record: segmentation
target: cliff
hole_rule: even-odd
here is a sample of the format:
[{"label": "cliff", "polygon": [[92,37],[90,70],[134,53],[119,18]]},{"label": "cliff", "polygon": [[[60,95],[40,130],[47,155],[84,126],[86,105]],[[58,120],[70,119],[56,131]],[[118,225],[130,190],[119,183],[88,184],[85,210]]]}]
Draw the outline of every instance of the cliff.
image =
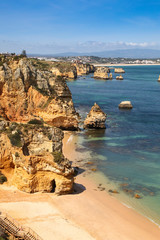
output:
[{"label": "cliff", "polygon": [[60,76],[66,78],[72,79],[76,79],[77,77],[77,70],[75,66],[71,63],[67,62],[58,62],[56,63],[52,63],[52,65],[51,69],[52,73],[56,76]]},{"label": "cliff", "polygon": [[76,63],[73,65],[75,66],[77,70],[77,74],[78,76],[85,75],[91,73],[93,73],[95,71],[95,67],[94,66],[90,64]]},{"label": "cliff", "polygon": [[105,80],[109,79],[108,73],[110,72],[110,69],[106,67],[96,67],[96,69],[94,73],[94,78],[101,79],[107,79]]},{"label": "cliff", "polygon": [[104,129],[106,128],[105,123],[107,115],[106,117],[106,115],[96,103],[95,103],[91,109],[84,122],[84,128],[93,128],[97,129],[99,128]]},{"label": "cliff", "polygon": [[38,118],[42,119],[47,123],[53,126],[63,129],[73,130],[78,129],[78,116],[75,110],[72,99],[71,93],[64,79],[60,76],[55,76],[51,70],[53,66],[52,65],[35,60],[29,60],[25,58],[21,59],[11,59],[7,61],[1,61],[0,72],[0,115],[11,121],[18,122],[26,123],[34,118]]},{"label": "cliff", "polygon": [[37,120],[31,121],[30,124],[19,124],[6,121],[0,120],[0,169],[3,169],[3,173],[12,172],[12,177],[9,178],[9,184],[14,185],[19,189],[26,192],[30,193],[39,192],[56,192],[57,194],[61,194],[68,193],[72,192],[73,182],[73,170],[69,161],[63,156],[62,149],[62,144],[63,132],[59,129],[54,127],[50,127],[45,125]]}]

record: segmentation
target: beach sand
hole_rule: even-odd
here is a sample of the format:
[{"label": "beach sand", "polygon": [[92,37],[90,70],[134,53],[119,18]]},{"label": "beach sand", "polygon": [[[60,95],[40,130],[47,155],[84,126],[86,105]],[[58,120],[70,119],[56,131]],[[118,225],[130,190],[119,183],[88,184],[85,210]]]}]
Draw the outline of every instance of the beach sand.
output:
[{"label": "beach sand", "polygon": [[160,64],[159,63],[155,64],[148,64],[150,63],[144,64],[130,64],[120,63],[114,64],[108,63],[100,64],[96,63],[98,64],[92,64],[96,67],[97,66],[106,66],[111,67],[115,68],[113,67],[126,66],[160,66]]},{"label": "beach sand", "polygon": [[[7,212],[22,224],[30,227],[45,240],[71,240],[75,239],[82,240],[90,240],[94,239],[101,240],[160,240],[160,230],[158,226],[136,212],[132,209],[126,207],[115,198],[111,196],[106,192],[98,189],[95,183],[91,182],[87,177],[84,177],[84,172],[78,175],[75,180],[75,187],[76,191],[74,194],[58,196],[52,193],[44,193],[28,194],[19,191],[13,187],[8,187],[4,185],[0,188],[0,209]],[[76,138],[76,134],[67,131],[65,134],[63,149],[65,156],[72,160],[74,167],[81,161],[85,154],[75,151]]]}]

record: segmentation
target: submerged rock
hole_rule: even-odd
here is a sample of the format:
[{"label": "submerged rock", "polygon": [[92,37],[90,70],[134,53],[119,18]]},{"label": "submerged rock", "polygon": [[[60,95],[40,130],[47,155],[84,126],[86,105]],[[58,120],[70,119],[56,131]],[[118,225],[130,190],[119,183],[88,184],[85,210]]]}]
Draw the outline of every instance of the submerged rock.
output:
[{"label": "submerged rock", "polygon": [[110,69],[106,67],[96,67],[96,69],[94,73],[94,78],[101,79],[107,79],[105,80],[109,79],[108,73],[110,72]]},{"label": "submerged rock", "polygon": [[123,101],[119,104],[119,108],[122,109],[132,109],[133,107],[130,101]]},{"label": "submerged rock", "polygon": [[105,123],[107,115],[103,112],[99,106],[95,103],[93,107],[91,109],[84,122],[84,128],[92,128],[99,129],[97,128],[104,129],[106,128]]}]

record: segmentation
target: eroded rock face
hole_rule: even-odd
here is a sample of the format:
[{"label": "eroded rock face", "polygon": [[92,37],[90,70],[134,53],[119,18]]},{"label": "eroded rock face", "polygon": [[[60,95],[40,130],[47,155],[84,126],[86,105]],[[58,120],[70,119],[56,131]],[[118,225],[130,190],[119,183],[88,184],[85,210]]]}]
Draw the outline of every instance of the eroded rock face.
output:
[{"label": "eroded rock face", "polygon": [[40,70],[33,65],[30,60],[26,59],[20,59],[22,60],[13,61],[3,64],[0,68],[0,115],[11,121],[17,122],[21,122],[25,123],[32,119],[36,117],[42,118],[45,122],[58,127],[65,129],[73,130],[78,128],[78,116],[73,105],[71,93],[64,79],[60,76],[56,77],[51,71],[44,71]]},{"label": "eroded rock face", "polygon": [[106,67],[96,67],[96,69],[94,73],[94,78],[101,79],[107,79],[105,80],[109,79],[108,73],[110,72],[110,69]]},{"label": "eroded rock face", "polygon": [[93,107],[91,109],[84,122],[84,128],[87,128],[104,129],[106,128],[105,123],[107,115],[103,112],[99,106],[95,103]]},{"label": "eroded rock face", "polygon": [[[67,66],[67,63],[58,63],[57,66],[52,67],[51,69],[52,73],[56,76],[60,76],[71,79],[76,79],[77,77],[77,70],[76,68],[73,64],[69,64],[69,62]],[[61,66],[65,65],[64,66],[64,67]]]},{"label": "eroded rock face", "polygon": [[133,107],[130,101],[123,101],[119,104],[119,108],[122,109],[132,109]]},{"label": "eroded rock face", "polygon": [[124,69],[122,68],[115,68],[114,72],[117,73],[125,73]]},{"label": "eroded rock face", "polygon": [[95,68],[94,66],[90,64],[89,64],[78,63],[74,64],[77,70],[77,75],[79,76],[88,74],[94,72]]},{"label": "eroded rock face", "polygon": [[63,156],[62,149],[62,144],[63,132],[59,129],[54,127],[44,126],[37,124],[20,124],[8,122],[2,120],[0,123],[0,168],[8,171],[8,169],[14,169],[12,178],[9,181],[11,185],[15,185],[19,189],[28,193],[41,192],[55,192],[58,194],[63,194],[72,192],[73,184],[73,170],[69,161]]}]

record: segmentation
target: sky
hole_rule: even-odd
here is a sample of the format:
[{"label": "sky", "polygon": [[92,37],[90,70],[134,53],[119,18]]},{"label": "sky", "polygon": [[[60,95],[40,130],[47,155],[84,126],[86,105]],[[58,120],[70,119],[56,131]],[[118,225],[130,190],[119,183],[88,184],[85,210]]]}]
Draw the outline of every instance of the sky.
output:
[{"label": "sky", "polygon": [[0,0],[0,20],[1,24],[0,29],[0,52],[13,52],[20,53],[24,48],[27,53],[52,54],[66,52],[97,52],[111,50],[137,48],[160,49],[160,0],[154,0],[88,0]]}]

